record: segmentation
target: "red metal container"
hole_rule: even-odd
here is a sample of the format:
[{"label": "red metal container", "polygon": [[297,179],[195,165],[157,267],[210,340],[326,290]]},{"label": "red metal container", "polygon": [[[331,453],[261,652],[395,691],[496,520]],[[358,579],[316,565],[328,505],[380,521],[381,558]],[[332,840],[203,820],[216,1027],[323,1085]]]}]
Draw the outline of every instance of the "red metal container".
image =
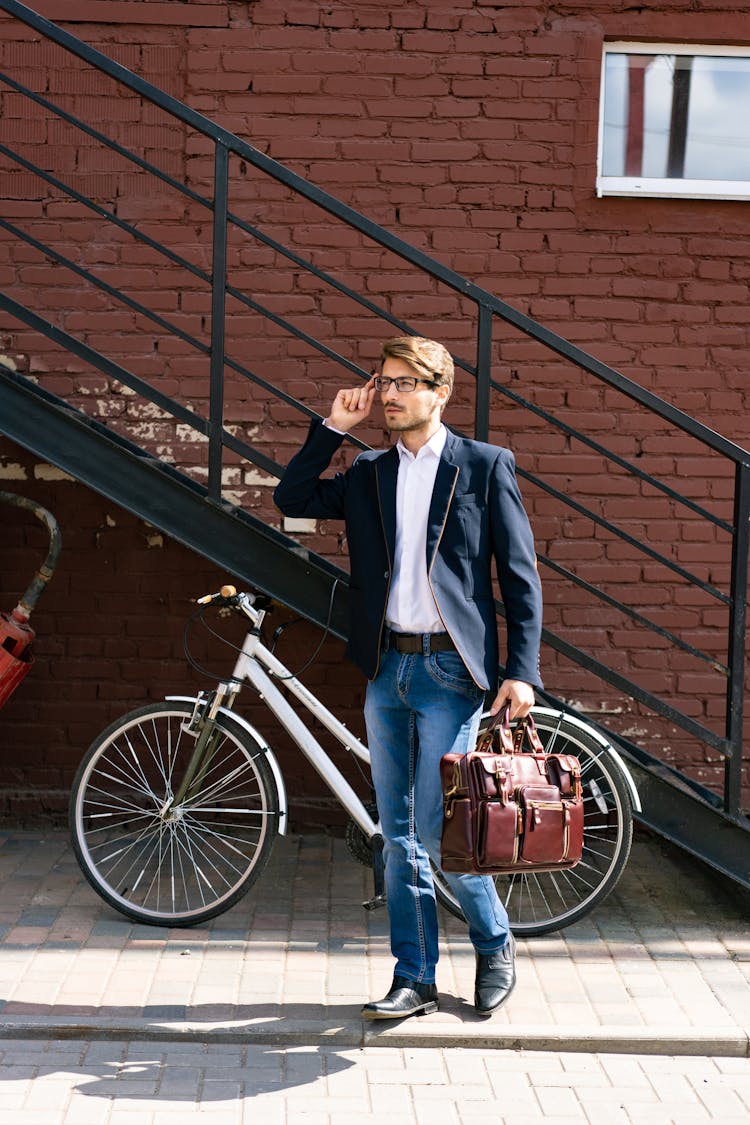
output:
[{"label": "red metal container", "polygon": [[33,661],[31,645],[36,635],[17,606],[11,614],[0,613],[0,708],[4,705],[31,668]]},{"label": "red metal container", "polygon": [[9,492],[0,491],[0,502],[29,511],[46,525],[50,540],[47,555],[18,604],[10,614],[0,613],[0,708],[4,705],[30,670],[33,663],[31,647],[35,634],[28,623],[30,614],[53,573],[60,552],[60,533],[56,520],[48,511],[33,501]]}]

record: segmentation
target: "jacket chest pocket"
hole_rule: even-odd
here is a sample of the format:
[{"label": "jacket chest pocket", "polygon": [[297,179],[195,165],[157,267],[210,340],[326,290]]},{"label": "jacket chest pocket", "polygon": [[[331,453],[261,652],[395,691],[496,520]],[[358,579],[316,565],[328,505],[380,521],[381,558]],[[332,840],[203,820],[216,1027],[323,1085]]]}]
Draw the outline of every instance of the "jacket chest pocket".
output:
[{"label": "jacket chest pocket", "polygon": [[474,559],[482,556],[485,552],[488,539],[487,530],[487,515],[485,501],[477,495],[465,495],[454,500],[453,513],[460,529],[459,537],[467,558]]}]

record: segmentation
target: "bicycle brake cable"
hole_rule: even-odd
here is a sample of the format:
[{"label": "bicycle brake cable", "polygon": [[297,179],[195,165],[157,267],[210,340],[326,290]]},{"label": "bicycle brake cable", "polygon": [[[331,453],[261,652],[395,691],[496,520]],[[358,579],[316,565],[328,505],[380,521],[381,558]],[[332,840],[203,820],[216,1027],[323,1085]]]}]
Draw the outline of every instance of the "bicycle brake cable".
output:
[{"label": "bicycle brake cable", "polygon": [[244,682],[230,676],[221,676],[211,672],[204,668],[193,658],[189,648],[188,635],[191,625],[198,619],[211,634],[224,643],[237,651],[242,650],[215,631],[208,625],[203,616],[207,606],[199,606],[186,621],[183,630],[183,651],[186,659],[192,668],[197,671],[200,675],[217,682],[227,682],[240,683]]},{"label": "bicycle brake cable", "polygon": [[330,596],[325,627],[322,638],[313,653],[300,669],[287,675],[277,675],[269,670],[269,674],[276,680],[281,682],[295,678],[303,674],[313,663],[317,658],[329,634],[336,590],[339,580],[338,578],[334,578]]},{"label": "bicycle brake cable", "polygon": [[[218,676],[201,667],[190,653],[188,643],[188,632],[190,627],[196,619],[200,619],[202,625],[209,633],[228,647],[239,653],[243,652],[242,647],[235,644],[211,628],[205,619],[204,614],[209,605],[204,605],[198,607],[186,621],[183,631],[183,651],[188,662],[196,671],[210,679],[220,682],[225,681],[242,683],[246,682],[230,677]],[[329,602],[325,627],[322,638],[313,653],[300,669],[287,675],[276,675],[269,670],[269,674],[277,681],[282,682],[296,677],[304,673],[313,663],[317,658],[329,634],[336,590],[340,580],[334,577]]]}]

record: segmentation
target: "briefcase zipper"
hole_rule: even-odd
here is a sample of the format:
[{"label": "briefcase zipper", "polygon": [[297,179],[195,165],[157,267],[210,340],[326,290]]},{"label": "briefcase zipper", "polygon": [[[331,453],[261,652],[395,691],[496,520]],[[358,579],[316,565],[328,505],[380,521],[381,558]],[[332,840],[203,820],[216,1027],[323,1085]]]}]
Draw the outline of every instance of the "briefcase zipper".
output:
[{"label": "briefcase zipper", "polygon": [[[565,814],[565,808],[563,802],[557,802],[529,801],[524,804],[533,814],[538,810],[554,810]],[[537,819],[533,817],[534,823],[538,823]]]},{"label": "briefcase zipper", "polygon": [[446,818],[450,818],[453,814],[453,807],[452,798],[459,796],[468,796],[468,789],[461,784],[461,771],[459,763],[455,761],[453,771],[453,783],[445,794],[444,801],[444,814]]},{"label": "briefcase zipper", "polygon": [[534,809],[553,809],[561,811],[564,811],[564,802],[560,801],[546,801],[532,800],[525,802],[527,808]]}]

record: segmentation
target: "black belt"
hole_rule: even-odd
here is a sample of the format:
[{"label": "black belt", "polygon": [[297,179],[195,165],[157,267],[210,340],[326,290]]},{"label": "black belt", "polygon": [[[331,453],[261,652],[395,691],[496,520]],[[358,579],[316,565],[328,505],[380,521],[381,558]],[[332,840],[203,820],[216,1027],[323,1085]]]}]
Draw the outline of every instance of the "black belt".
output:
[{"label": "black belt", "polygon": [[428,640],[429,651],[434,652],[455,650],[455,646],[448,633],[411,634],[399,633],[387,630],[385,640],[385,649],[393,649],[404,654],[418,654],[424,652],[424,639]]}]

